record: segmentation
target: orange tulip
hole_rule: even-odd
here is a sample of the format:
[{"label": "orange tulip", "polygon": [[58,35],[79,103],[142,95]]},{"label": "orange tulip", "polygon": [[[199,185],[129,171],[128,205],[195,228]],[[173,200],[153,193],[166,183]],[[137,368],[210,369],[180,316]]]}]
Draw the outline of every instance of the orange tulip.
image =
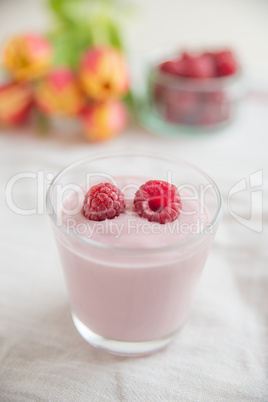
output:
[{"label": "orange tulip", "polygon": [[38,107],[47,115],[52,115],[75,116],[81,111],[84,105],[84,97],[79,87],[74,73],[68,68],[58,68],[51,71],[49,75],[37,84],[35,91],[35,99]]},{"label": "orange tulip", "polygon": [[101,101],[119,97],[128,92],[128,77],[126,65],[123,55],[117,49],[110,47],[94,47],[87,51],[82,58],[80,69],[80,78],[82,86],[85,92],[90,98]]},{"label": "orange tulip", "polygon": [[92,141],[98,141],[107,140],[112,138],[119,134],[126,126],[127,122],[127,113],[125,105],[119,101],[110,101],[106,102],[103,102],[90,105],[87,107],[82,116],[83,122],[84,134],[86,138]]},{"label": "orange tulip", "polygon": [[32,94],[30,89],[27,84],[10,83],[0,86],[0,123],[7,125],[17,125],[22,123],[26,121],[29,116],[29,114],[32,104]]},{"label": "orange tulip", "polygon": [[28,80],[32,80],[43,76],[48,70],[51,63],[52,55],[52,49],[50,43],[42,36],[34,34],[30,34],[26,35],[18,36],[9,40],[4,48],[3,59],[3,66],[13,75],[14,79],[21,81]]}]

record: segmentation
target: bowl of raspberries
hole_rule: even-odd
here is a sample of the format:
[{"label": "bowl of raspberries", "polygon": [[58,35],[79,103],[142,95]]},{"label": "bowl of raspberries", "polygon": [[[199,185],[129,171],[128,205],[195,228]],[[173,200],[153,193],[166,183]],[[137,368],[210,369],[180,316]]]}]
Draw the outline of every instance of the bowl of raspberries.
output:
[{"label": "bowl of raspberries", "polygon": [[162,124],[163,128],[167,125],[174,129],[180,126],[206,129],[219,127],[228,123],[232,120],[236,113],[238,104],[243,94],[243,87],[241,69],[233,52],[229,50],[221,50],[221,51],[194,53],[182,52],[162,62],[151,68],[148,81],[148,103],[152,117]]}]

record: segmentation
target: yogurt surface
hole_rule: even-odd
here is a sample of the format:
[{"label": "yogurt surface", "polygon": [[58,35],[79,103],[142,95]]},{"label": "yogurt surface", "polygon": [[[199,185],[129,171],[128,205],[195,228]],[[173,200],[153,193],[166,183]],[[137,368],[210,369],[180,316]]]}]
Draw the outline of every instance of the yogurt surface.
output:
[{"label": "yogurt surface", "polygon": [[[161,224],[154,222],[150,222],[145,218],[140,217],[134,209],[133,200],[136,192],[141,185],[145,183],[148,179],[141,177],[117,177],[114,184],[118,186],[125,196],[126,208],[124,213],[113,219],[107,219],[103,221],[92,221],[85,218],[81,211],[83,204],[83,197],[75,191],[65,199],[61,213],[62,221],[67,228],[67,230],[98,243],[125,248],[157,248],[178,243],[193,236],[197,233],[203,231],[207,226],[209,221],[207,213],[204,207],[195,196],[187,190],[181,189],[180,194],[182,202],[182,210],[178,218],[171,223]],[[89,188],[82,187],[83,196]]]}]

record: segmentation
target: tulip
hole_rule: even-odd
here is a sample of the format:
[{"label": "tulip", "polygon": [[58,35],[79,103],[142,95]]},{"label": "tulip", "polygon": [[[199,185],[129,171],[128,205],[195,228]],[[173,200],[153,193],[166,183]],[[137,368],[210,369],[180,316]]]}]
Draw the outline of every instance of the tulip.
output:
[{"label": "tulip", "polygon": [[82,86],[85,92],[90,98],[101,101],[119,97],[127,93],[128,89],[128,77],[126,65],[123,55],[117,49],[110,47],[93,47],[84,54],[81,61],[80,70],[80,78]]},{"label": "tulip", "polygon": [[82,115],[82,122],[84,130],[84,134],[86,138],[92,141],[99,141],[111,139],[121,132],[125,127],[127,123],[127,113],[125,105],[119,101],[111,100],[113,101],[102,102],[89,105],[85,110]]},{"label": "tulip", "polygon": [[52,48],[49,42],[42,36],[35,34],[29,34],[27,35],[18,36],[9,40],[4,48],[3,59],[3,65],[14,78],[16,80],[22,81],[27,80],[31,80],[42,77],[48,70],[51,63],[52,55]]},{"label": "tulip", "polygon": [[9,83],[0,86],[0,124],[11,126],[18,125],[25,122],[29,116],[32,104],[32,94],[30,88],[27,84],[21,83]]},{"label": "tulip", "polygon": [[49,75],[37,84],[35,91],[35,100],[37,105],[45,114],[50,115],[73,116],[77,115],[82,109],[84,105],[84,97],[79,87],[74,73],[68,68],[57,68],[51,71]]}]

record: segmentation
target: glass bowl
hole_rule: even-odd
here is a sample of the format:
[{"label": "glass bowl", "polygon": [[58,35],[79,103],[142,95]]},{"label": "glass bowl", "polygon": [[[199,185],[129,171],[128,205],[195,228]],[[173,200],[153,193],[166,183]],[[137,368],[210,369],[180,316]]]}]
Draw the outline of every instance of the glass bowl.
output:
[{"label": "glass bowl", "polygon": [[[237,113],[241,99],[245,96],[246,90],[244,76],[240,68],[233,76],[203,79],[189,78],[176,76],[160,70],[160,62],[150,65],[147,69],[145,88],[143,95],[137,98],[137,112],[142,125],[151,131],[163,134],[177,133],[183,130],[196,132],[197,131],[209,131],[219,129],[232,122]],[[172,60],[172,56],[164,60]]]}]

